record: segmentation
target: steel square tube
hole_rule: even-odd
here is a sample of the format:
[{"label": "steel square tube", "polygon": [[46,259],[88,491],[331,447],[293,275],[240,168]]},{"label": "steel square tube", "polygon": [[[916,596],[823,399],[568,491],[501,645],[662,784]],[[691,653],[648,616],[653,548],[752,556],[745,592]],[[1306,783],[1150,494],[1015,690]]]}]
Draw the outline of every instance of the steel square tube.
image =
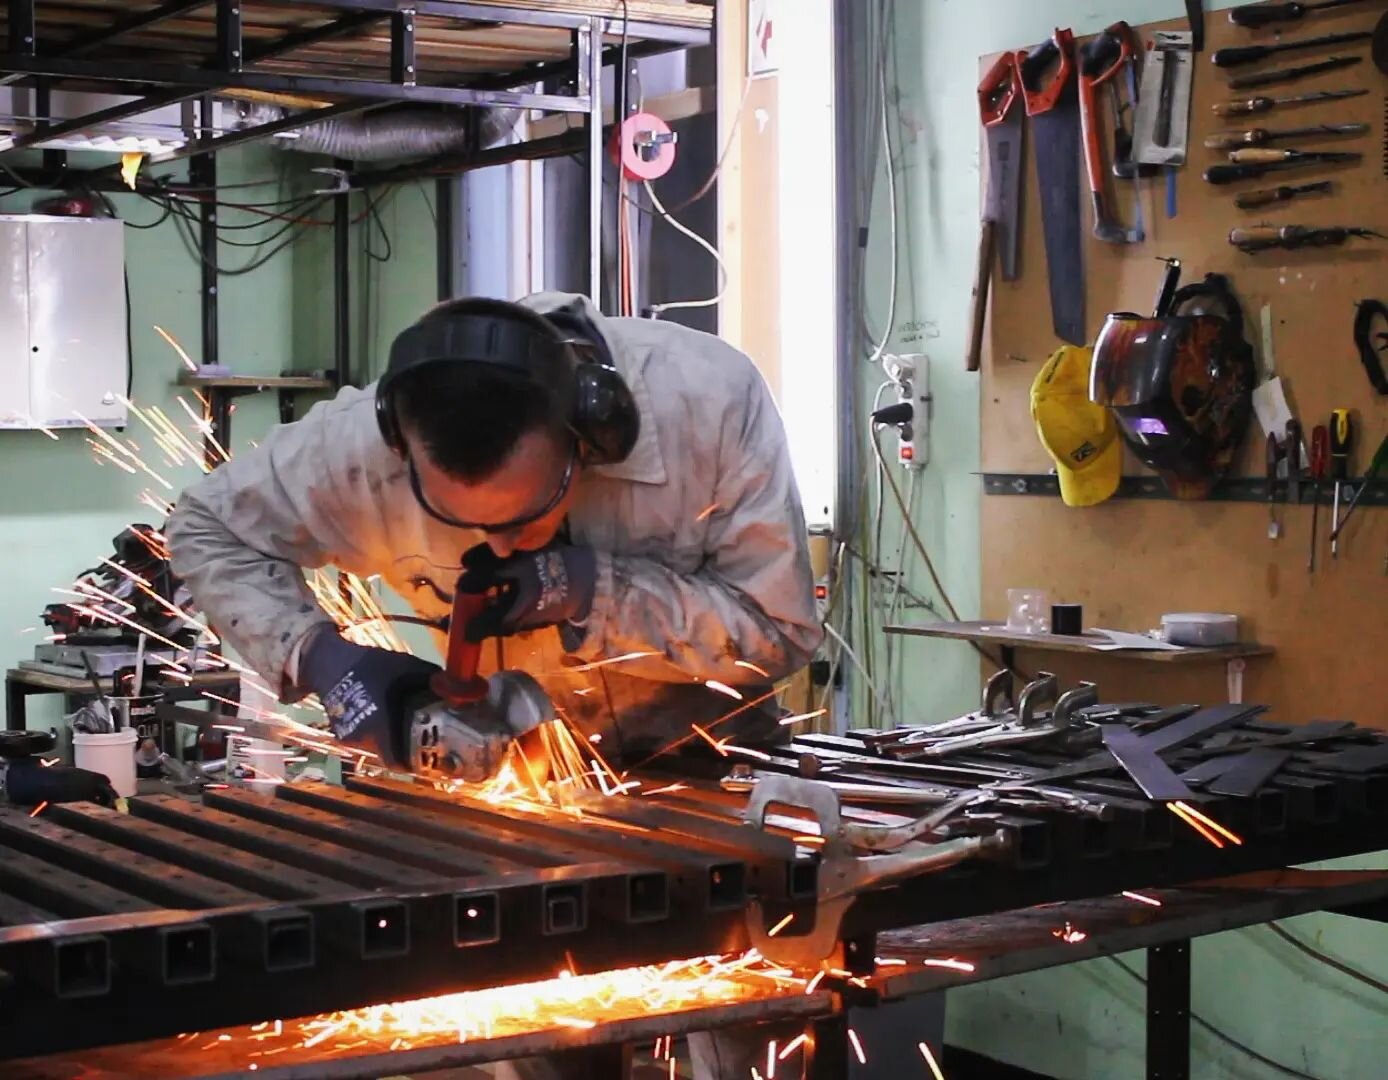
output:
[{"label": "steel square tube", "polygon": [[343,817],[307,806],[298,806],[283,800],[268,800],[255,795],[228,791],[205,791],[204,802],[209,806],[284,829],[327,840],[343,847],[356,849],[448,877],[467,877],[498,872],[497,860],[438,841],[435,834],[416,829],[413,834]]},{"label": "steel square tube", "polygon": [[166,2],[148,10],[140,11],[116,20],[106,27],[76,36],[55,47],[52,51],[58,55],[77,56],[109,43],[120,36],[152,26],[164,20],[176,17],[206,6],[213,0],[166,0]]},{"label": "steel square tube", "polygon": [[351,14],[321,25],[293,31],[273,41],[246,49],[246,64],[255,64],[264,60],[284,56],[305,47],[336,38],[373,25],[388,16],[386,11]]},{"label": "steel square tube", "polygon": [[416,16],[414,10],[397,11],[391,15],[390,42],[390,81],[405,86],[414,86],[417,81],[417,72],[415,30]]},{"label": "steel square tube", "polygon": [[204,922],[189,926],[163,927],[158,932],[160,943],[160,979],[165,986],[175,986],[212,981],[216,972],[216,953],[212,928]]},{"label": "steel square tube", "polygon": [[1335,823],[1340,818],[1340,804],[1339,789],[1333,781],[1305,776],[1282,775],[1273,779],[1271,785],[1285,794],[1287,819],[1290,823],[1320,825]]},{"label": "steel square tube", "polygon": [[109,941],[100,933],[72,937],[51,942],[36,942],[30,951],[36,962],[27,968],[27,973],[61,1001],[102,996],[110,992],[112,967]]},{"label": "steel square tube", "polygon": [[9,54],[0,55],[0,72],[117,83],[156,84],[193,91],[187,96],[230,89],[315,96],[343,96],[379,102],[407,101],[464,106],[486,106],[566,112],[589,112],[590,102],[586,97],[501,91],[481,91],[464,88],[426,85],[406,86],[362,79],[307,76],[250,71],[229,72],[154,62],[92,61],[59,57],[31,57]]},{"label": "steel square tube", "polygon": [[493,944],[500,940],[500,907],[498,895],[495,891],[472,891],[458,893],[453,896],[454,928],[453,938],[455,946],[464,947]]},{"label": "steel square tube", "polygon": [[127,914],[156,909],[157,904],[108,885],[93,881],[80,874],[35,857],[13,850],[2,850],[0,854],[0,885],[8,893],[25,901],[51,909],[63,918],[76,918],[116,913]]},{"label": "steel square tube", "polygon": [[237,72],[243,68],[242,0],[215,0],[216,46],[216,66],[224,71]]},{"label": "steel square tube", "polygon": [[52,820],[86,834],[244,888],[267,897],[284,900],[358,891],[352,885],[305,870],[291,862],[285,863],[242,851],[149,821],[141,821],[91,803],[53,805],[47,813]]},{"label": "steel square tube", "polygon": [[265,897],[188,870],[170,866],[163,861],[22,813],[0,810],[0,845],[25,852],[43,860],[160,903],[176,907],[207,908],[261,902]]},{"label": "steel square tube", "polygon": [[410,917],[409,905],[399,900],[383,899],[354,901],[347,909],[338,909],[339,919],[329,921],[330,933],[351,943],[362,961],[407,956],[411,952]]},{"label": "steel square tube", "polygon": [[0,925],[9,926],[56,921],[61,917],[57,913],[0,892]]},{"label": "steel square tube", "polygon": [[289,862],[318,874],[362,888],[423,886],[448,875],[426,870],[297,832],[241,817],[173,796],[145,796],[128,801],[131,816],[168,825],[178,830],[283,862]]}]

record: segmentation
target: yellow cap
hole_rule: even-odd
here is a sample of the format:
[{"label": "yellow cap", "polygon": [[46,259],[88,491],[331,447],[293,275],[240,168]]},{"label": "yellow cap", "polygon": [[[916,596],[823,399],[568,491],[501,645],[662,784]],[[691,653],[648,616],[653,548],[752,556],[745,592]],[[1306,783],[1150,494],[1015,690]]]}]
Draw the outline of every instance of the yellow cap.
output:
[{"label": "yellow cap", "polygon": [[1106,500],[1116,492],[1122,477],[1122,447],[1115,419],[1107,409],[1089,400],[1089,381],[1093,355],[1090,347],[1063,346],[1054,353],[1036,377],[1031,388],[1030,407],[1041,443],[1056,462],[1061,496],[1066,505],[1074,507],[1093,506]]}]

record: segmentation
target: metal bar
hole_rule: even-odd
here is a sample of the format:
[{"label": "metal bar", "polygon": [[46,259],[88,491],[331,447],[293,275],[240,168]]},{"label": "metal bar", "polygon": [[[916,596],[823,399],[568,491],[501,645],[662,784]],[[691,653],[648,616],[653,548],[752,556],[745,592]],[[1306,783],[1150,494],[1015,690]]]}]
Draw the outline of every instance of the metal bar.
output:
[{"label": "metal bar", "polygon": [[0,72],[115,83],[154,84],[199,91],[244,90],[314,96],[341,96],[382,102],[406,101],[465,106],[483,106],[579,113],[589,112],[589,102],[583,97],[503,91],[479,91],[461,87],[422,85],[407,86],[363,79],[304,76],[253,71],[225,72],[213,69],[152,62],[90,61],[57,57],[30,57],[0,54]]},{"label": "metal bar", "polygon": [[[350,264],[351,218],[350,209],[351,187],[333,197],[333,265],[334,343],[334,364],[338,388],[352,385],[351,348],[351,303]],[[350,162],[335,159],[334,166],[345,173],[350,171]]]},{"label": "metal bar", "polygon": [[594,304],[602,310],[602,219],[603,185],[602,180],[604,161],[603,147],[602,54],[602,19],[592,18],[586,30],[578,30],[576,37],[577,59],[580,67],[586,66],[588,103],[586,125],[587,133],[589,277],[589,294]]},{"label": "metal bar", "polygon": [[416,15],[414,9],[407,9],[391,14],[390,49],[390,82],[406,86],[414,86],[417,81],[415,26]]},{"label": "metal bar", "polygon": [[1185,940],[1151,947],[1147,951],[1147,1028],[1146,1075],[1149,1080],[1190,1080],[1190,941]]},{"label": "metal bar", "polygon": [[460,849],[458,845],[441,842],[422,830],[391,828],[340,816],[308,806],[295,806],[283,800],[268,800],[241,792],[208,790],[202,796],[206,805],[246,818],[310,836],[438,874],[455,877],[473,877],[493,872],[494,861]]},{"label": "metal bar", "polygon": [[9,895],[0,894],[0,924],[11,926],[57,921],[62,917],[51,911]]},{"label": "metal bar", "polygon": [[202,837],[294,865],[363,888],[371,889],[381,887],[416,888],[445,879],[443,875],[294,831],[251,820],[172,796],[146,796],[129,801],[131,816],[167,825],[193,836]]},{"label": "metal bar", "polygon": [[1149,799],[1159,801],[1192,799],[1194,794],[1158,755],[1156,751],[1148,749],[1143,738],[1123,725],[1111,724],[1103,727],[1104,744],[1127,773]]},{"label": "metal bar", "polygon": [[313,27],[294,31],[272,42],[246,48],[246,64],[253,65],[267,59],[280,57],[302,48],[348,34],[375,24],[387,16],[386,11],[356,13]]},{"label": "metal bar", "polygon": [[1236,726],[1267,711],[1267,706],[1229,704],[1209,707],[1168,725],[1141,739],[1142,748],[1151,752],[1165,752],[1182,748],[1202,738]]},{"label": "metal bar", "polygon": [[240,71],[244,65],[241,0],[216,0],[216,66],[223,71],[234,72]]},{"label": "metal bar", "polygon": [[153,156],[149,160],[150,165],[165,164],[201,154],[214,154],[230,148],[261,140],[282,132],[301,128],[326,120],[357,113],[370,108],[370,103],[348,102],[303,112],[297,112],[273,121],[209,138],[199,138],[173,150]]},{"label": "metal bar", "polygon": [[190,871],[170,868],[165,862],[104,841],[97,840],[39,818],[30,818],[24,811],[0,811],[0,843],[43,860],[154,901],[176,907],[206,908],[263,902],[264,897]]},{"label": "metal bar", "polygon": [[[188,100],[199,96],[200,90],[181,90],[161,92],[106,108],[97,112],[73,118],[27,134],[0,140],[0,152],[22,149],[101,125],[115,122],[169,105]],[[0,78],[0,86],[5,81]]]},{"label": "metal bar", "polygon": [[168,0],[163,4],[116,20],[106,27],[79,35],[64,42],[53,49],[56,55],[77,56],[109,43],[118,37],[152,26],[167,19],[174,18],[207,5],[212,0]]},{"label": "metal bar", "polygon": [[84,834],[157,858],[175,867],[180,866],[274,899],[287,900],[359,891],[351,885],[304,869],[293,861],[281,862],[148,821],[142,821],[90,803],[54,804],[46,813],[50,819]]},{"label": "metal bar", "polygon": [[444,176],[437,179],[434,186],[436,247],[437,299],[442,301],[454,298],[457,292],[455,273],[457,242],[454,208],[454,202],[457,196],[458,180],[454,177]]},{"label": "metal bar", "polygon": [[454,175],[477,169],[526,160],[536,160],[579,153],[586,143],[582,131],[575,129],[559,135],[459,154],[448,154],[422,163],[353,174],[352,183],[359,187],[370,187],[422,179],[435,179],[442,169]]},{"label": "metal bar", "polygon": [[37,50],[37,39],[35,5],[34,0],[8,0],[7,46],[11,53],[33,56]]},{"label": "metal bar", "polygon": [[1208,790],[1215,794],[1236,797],[1247,797],[1256,793],[1260,787],[1279,771],[1291,756],[1291,750],[1271,748],[1257,748],[1239,755],[1209,783]]},{"label": "metal bar", "polygon": [[[983,473],[984,494],[997,496],[1024,495],[1059,497],[1058,477],[1052,474],[1004,473]],[[1267,479],[1252,477],[1225,477],[1205,499],[1215,502],[1266,502],[1268,498]],[[1166,500],[1174,498],[1158,478],[1147,476],[1125,476],[1114,497],[1123,498]],[[1388,479],[1381,477],[1369,483],[1360,504],[1372,507],[1388,507]],[[1301,505],[1309,505],[1315,496],[1308,485],[1303,483]],[[1330,505],[1333,493],[1324,490],[1324,484],[1318,500],[1324,505]],[[1353,490],[1365,482],[1362,477],[1347,480],[1346,484]]]}]

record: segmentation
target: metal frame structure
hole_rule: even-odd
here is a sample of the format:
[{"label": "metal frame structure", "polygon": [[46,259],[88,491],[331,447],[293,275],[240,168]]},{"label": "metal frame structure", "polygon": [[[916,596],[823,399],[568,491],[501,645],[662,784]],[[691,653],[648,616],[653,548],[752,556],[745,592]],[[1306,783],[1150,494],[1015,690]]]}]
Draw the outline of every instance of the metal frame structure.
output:
[{"label": "metal frame structure", "polygon": [[[50,44],[43,39],[40,0],[6,0],[7,44],[0,58],[0,85],[33,78],[40,119],[32,132],[0,142],[0,154],[30,148],[177,103],[198,102],[198,136],[179,149],[152,158],[155,164],[190,158],[193,182],[216,188],[215,153],[325,120],[401,103],[491,107],[579,114],[586,118],[580,140],[571,135],[462,155],[431,164],[434,174],[583,150],[588,162],[589,292],[600,303],[602,270],[603,67],[617,58],[604,40],[620,34],[629,57],[710,44],[713,35],[707,27],[473,0],[243,0],[170,0],[133,14],[116,15],[105,29],[84,32]],[[334,362],[330,372],[253,380],[227,380],[218,360],[216,205],[208,201],[200,210],[203,369],[182,380],[206,391],[212,404],[212,436],[226,445],[232,397],[266,388],[279,390],[282,420],[293,420],[295,395],[351,383],[348,211],[350,189],[424,175],[414,167],[353,174],[351,187],[334,200]],[[426,82],[421,79],[417,19],[445,20],[460,28],[512,25],[569,32],[570,48],[566,65],[535,59],[459,81]],[[103,47],[178,18],[210,12],[211,50],[201,64],[91,57]],[[389,22],[387,79],[329,76],[293,69],[295,53]],[[242,130],[218,134],[211,129],[211,100],[219,91],[285,95],[327,100],[328,104]],[[140,96],[91,114],[57,122],[47,120],[49,89],[66,81]],[[271,41],[249,41],[245,33],[247,7],[323,12],[322,22],[301,25]],[[56,154],[41,173],[24,174],[25,181],[44,186],[83,185],[120,191],[113,168],[75,173]],[[444,278],[452,264],[449,214],[440,217],[440,296],[453,286]],[[573,93],[519,89],[552,79],[558,69],[568,72]]]}]

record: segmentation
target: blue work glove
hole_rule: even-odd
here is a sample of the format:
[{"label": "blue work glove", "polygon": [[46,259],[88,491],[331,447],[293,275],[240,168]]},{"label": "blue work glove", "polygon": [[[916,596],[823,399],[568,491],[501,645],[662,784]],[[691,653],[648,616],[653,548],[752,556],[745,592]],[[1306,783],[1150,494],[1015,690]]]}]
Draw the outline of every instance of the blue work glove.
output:
[{"label": "blue work glove", "polygon": [[413,699],[428,697],[429,678],[441,668],[432,663],[406,653],[359,645],[348,641],[329,628],[317,631],[304,649],[299,668],[299,685],[317,693],[327,715],[331,730],[341,742],[376,753],[386,767],[407,768],[408,757],[407,736]]},{"label": "blue work glove", "polygon": [[463,629],[468,640],[477,641],[560,624],[582,622],[590,612],[596,585],[596,554],[591,548],[558,544],[535,551],[519,552],[507,558],[498,558],[485,543],[466,551],[462,560],[464,571],[456,586],[464,593],[486,594],[496,589],[495,600]]},{"label": "blue work glove", "polygon": [[17,805],[35,806],[44,802],[55,803],[89,801],[113,808],[118,797],[107,775],[86,769],[59,765],[45,768],[37,757],[11,760],[5,772],[5,790],[10,802]]}]

